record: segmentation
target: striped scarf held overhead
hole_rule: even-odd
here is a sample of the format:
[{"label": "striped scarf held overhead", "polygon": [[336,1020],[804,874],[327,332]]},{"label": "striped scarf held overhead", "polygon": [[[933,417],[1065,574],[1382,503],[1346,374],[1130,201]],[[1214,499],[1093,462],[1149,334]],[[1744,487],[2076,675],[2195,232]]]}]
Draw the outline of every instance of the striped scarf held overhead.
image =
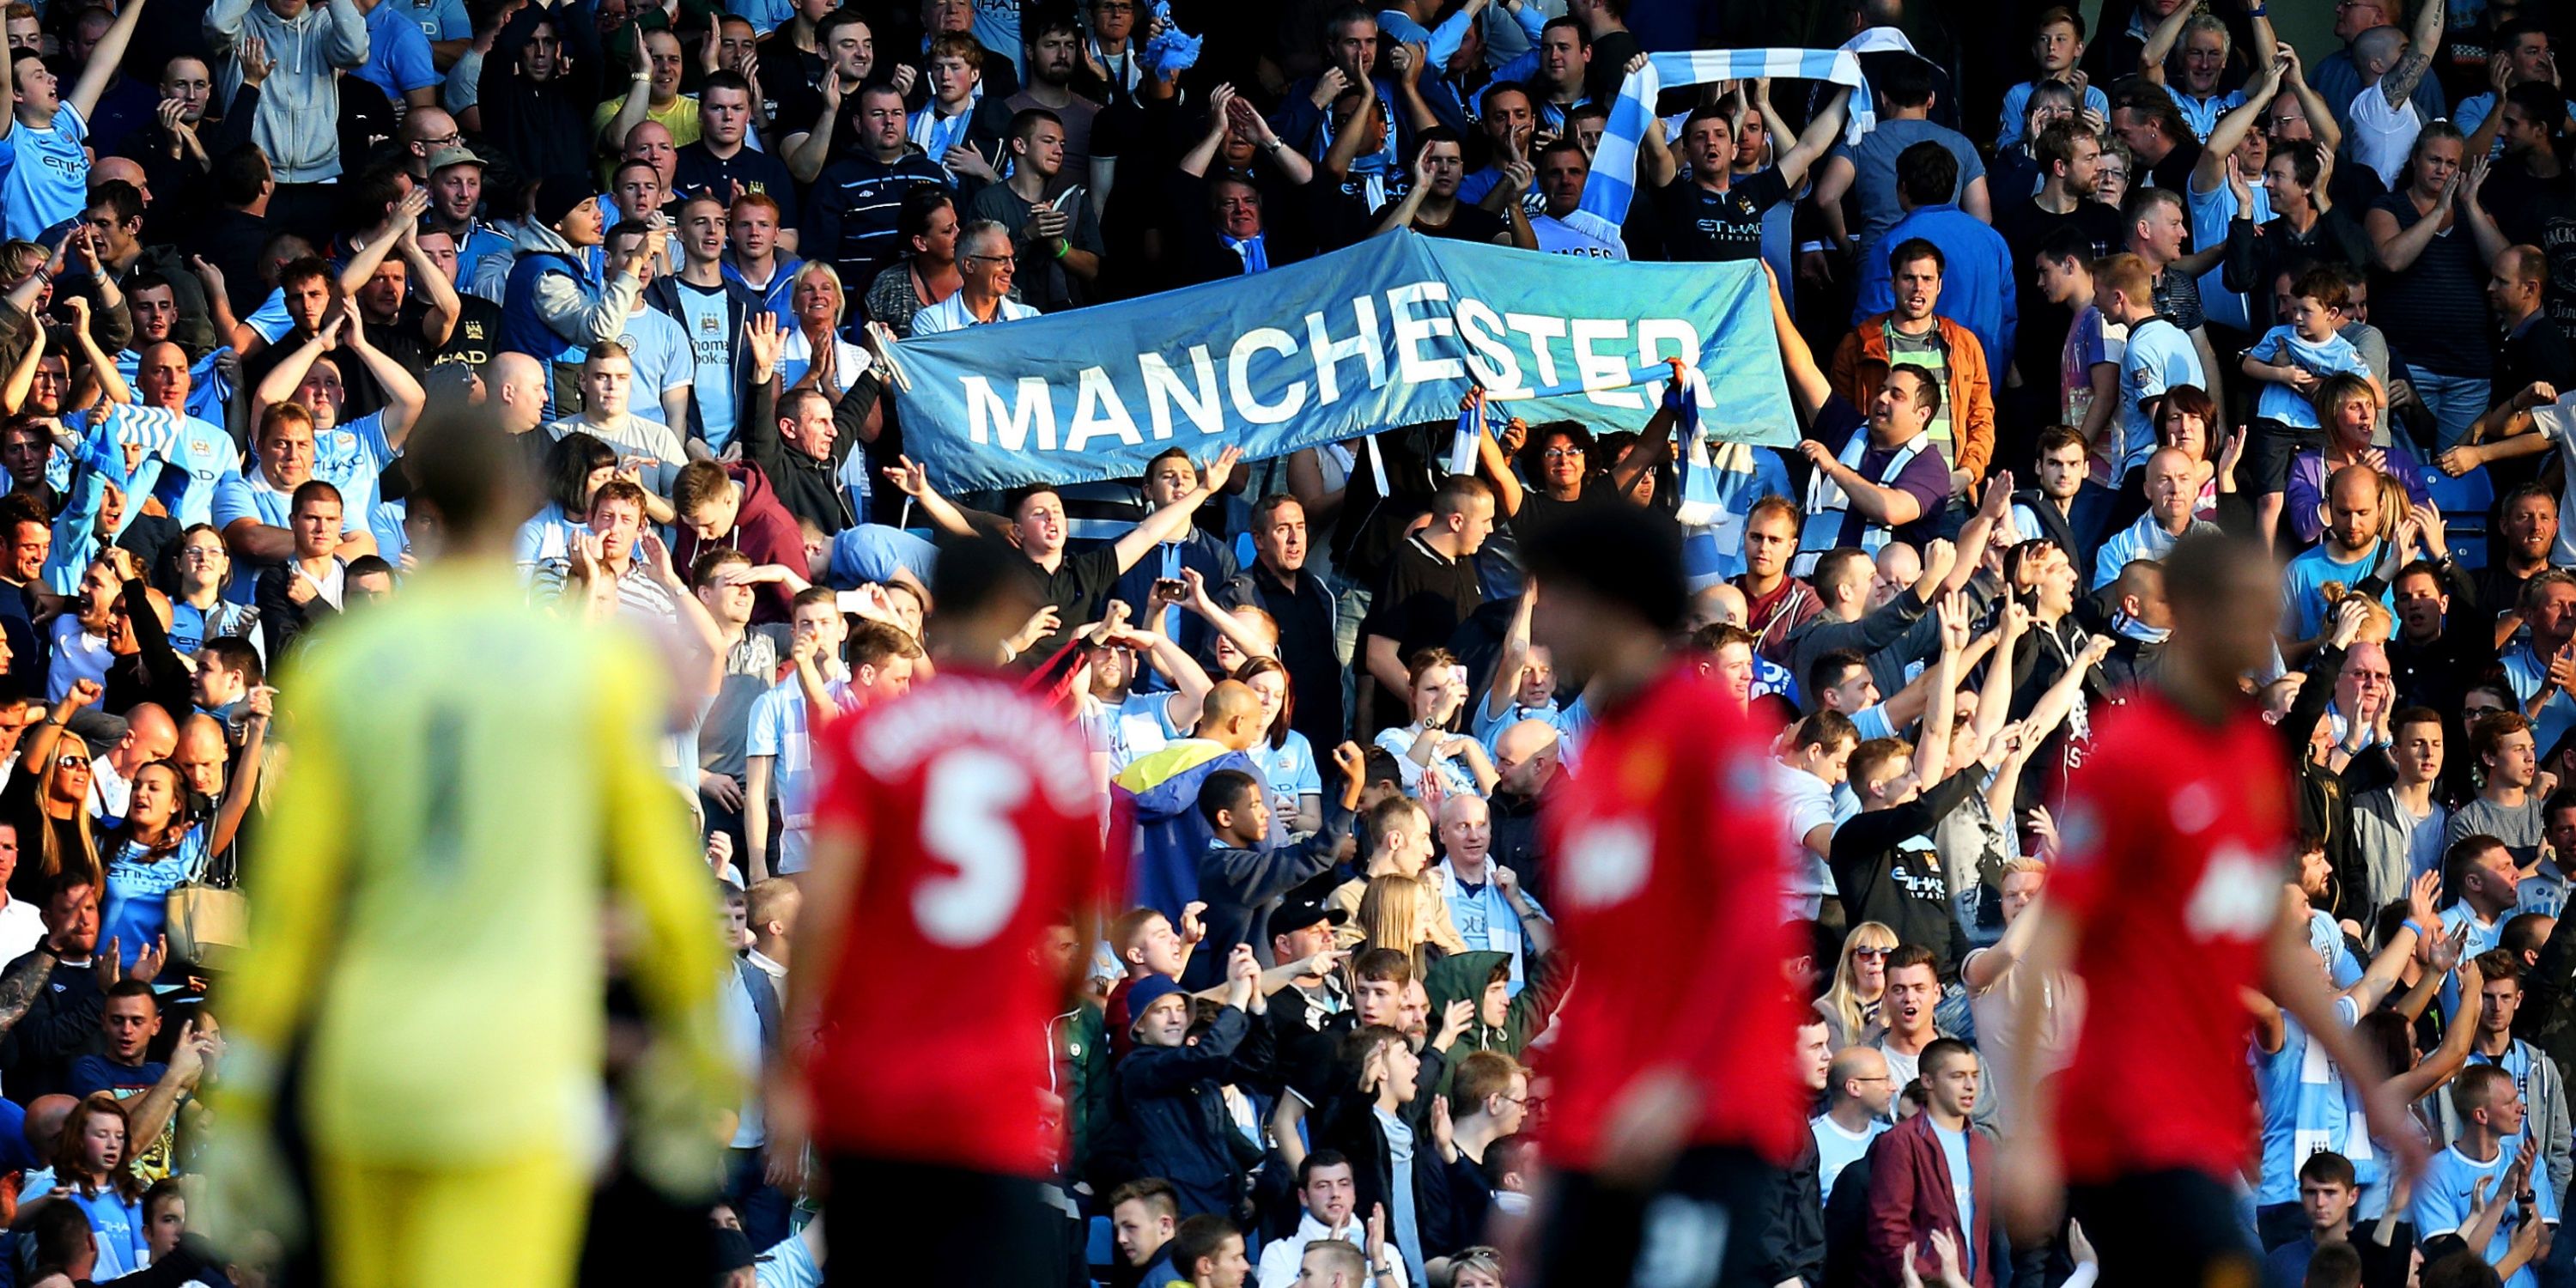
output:
[{"label": "striped scarf held overhead", "polygon": [[1654,107],[1660,89],[1750,78],[1824,80],[1853,88],[1844,139],[1855,143],[1875,126],[1874,101],[1855,52],[1850,45],[1837,50],[1786,48],[1696,51],[1652,54],[1646,66],[1627,77],[1610,111],[1576,216],[1590,216],[1584,223],[1566,222],[1589,229],[1606,225],[1613,233],[1626,217],[1635,195],[1637,152],[1646,129],[1659,126]]}]

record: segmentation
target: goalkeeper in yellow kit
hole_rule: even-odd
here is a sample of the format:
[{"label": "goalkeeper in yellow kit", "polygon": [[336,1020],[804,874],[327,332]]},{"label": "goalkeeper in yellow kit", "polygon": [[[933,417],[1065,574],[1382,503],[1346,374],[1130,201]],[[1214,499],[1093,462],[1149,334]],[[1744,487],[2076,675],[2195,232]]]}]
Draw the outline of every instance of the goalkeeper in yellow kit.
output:
[{"label": "goalkeeper in yellow kit", "polygon": [[[636,1170],[674,1192],[714,1186],[720,1166],[719,1106],[740,1103],[716,1030],[716,988],[723,965],[705,870],[693,857],[680,795],[658,772],[652,750],[666,710],[660,670],[640,643],[530,608],[506,552],[528,496],[496,431],[453,423],[411,440],[412,504],[437,511],[444,553],[390,601],[344,619],[282,681],[292,746],[249,876],[251,939],[213,1001],[229,1044],[211,1165],[218,1239],[259,1230],[318,1239],[318,1263],[334,1288],[488,1285],[549,1288],[570,1281],[599,1142],[598,1084],[603,1057],[603,908],[630,924],[624,961],[658,1039],[628,1086]],[[284,1162],[300,1151],[314,1208],[300,1212]]]}]

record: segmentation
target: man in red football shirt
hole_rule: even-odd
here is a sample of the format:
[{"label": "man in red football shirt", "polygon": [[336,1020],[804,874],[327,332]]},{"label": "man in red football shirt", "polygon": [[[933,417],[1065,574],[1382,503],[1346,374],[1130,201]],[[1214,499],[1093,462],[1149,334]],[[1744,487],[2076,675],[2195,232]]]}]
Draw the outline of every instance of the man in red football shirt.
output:
[{"label": "man in red football shirt", "polygon": [[1060,714],[1016,680],[991,673],[1004,641],[1043,603],[1023,557],[991,538],[945,548],[936,569],[926,642],[939,664],[937,679],[820,730],[814,751],[821,777],[797,958],[789,978],[785,1018],[798,1065],[773,1080],[768,1101],[772,1132],[807,1133],[828,1168],[827,1238],[834,1248],[876,1247],[865,1259],[836,1259],[824,1282],[1030,1284],[1055,1278],[1060,1232],[1039,1194],[1062,1135],[1042,1104],[1051,1051],[1030,1037],[1061,1011],[1069,982],[1044,967],[1033,950],[1046,926],[1095,916],[1104,887],[1099,800],[1083,742]]},{"label": "man in red football shirt", "polygon": [[1685,611],[1684,577],[1675,532],[1633,506],[1579,508],[1534,531],[1523,547],[1532,579],[1545,586],[1532,630],[1564,669],[1588,676],[1599,721],[1586,740],[1582,774],[1549,800],[1546,852],[1562,857],[1551,906],[1583,981],[1570,997],[1546,1068],[1557,1086],[1542,1147],[1557,1177],[1537,1282],[1547,1287],[1629,1284],[1643,1248],[1654,1248],[1658,1284],[1772,1288],[1760,1271],[1759,1211],[1803,1134],[1802,1092],[1792,1067],[1797,1018],[1779,983],[1791,947],[1778,913],[1786,847],[1768,804],[1764,743],[1719,686],[1662,648]]},{"label": "man in red football shirt", "polygon": [[[2254,1093],[2246,1062],[2250,1020],[2239,990],[2260,986],[2303,1025],[2355,1086],[2365,1087],[2370,1131],[2408,1176],[2423,1163],[2426,1147],[2373,1060],[2335,1013],[2290,887],[2291,779],[2279,738],[2241,693],[2238,678],[2266,664],[2278,601],[2278,567],[2258,543],[2215,535],[2186,537],[2163,562],[2173,625],[2157,685],[2103,719],[2057,819],[2062,846],[2025,968],[2043,977],[2070,966],[2083,978],[2089,1001],[2070,1067],[2034,1085],[2044,1061],[2018,1060],[2010,1104],[2025,1105],[2025,1132],[2005,1154],[2002,1201],[2017,1238],[2042,1239],[2056,1232],[2063,1200],[2098,1250],[2104,1286],[2254,1283],[2262,1264],[2237,1215],[2230,1179],[2252,1151]],[[2038,989],[2025,995],[2016,1032],[2038,1033],[2044,999]]]}]

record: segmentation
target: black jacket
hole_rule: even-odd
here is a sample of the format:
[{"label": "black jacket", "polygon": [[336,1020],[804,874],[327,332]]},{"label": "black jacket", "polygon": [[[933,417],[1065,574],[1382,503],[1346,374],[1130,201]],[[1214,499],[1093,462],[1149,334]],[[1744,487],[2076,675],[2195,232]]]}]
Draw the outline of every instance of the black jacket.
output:
[{"label": "black jacket", "polygon": [[1821,1285],[1825,1279],[1826,1243],[1823,1194],[1820,1183],[1820,1156],[1811,1132],[1802,1137],[1798,1156],[1775,1184],[1762,1188],[1759,1207],[1753,1215],[1759,1234],[1763,1283],[1778,1284],[1794,1278],[1808,1285]]},{"label": "black jacket", "polygon": [[[593,154],[592,110],[601,100],[601,73],[606,65],[595,15],[596,0],[579,0],[552,8],[531,4],[514,13],[498,32],[484,62],[478,86],[485,137],[516,161],[522,176],[591,184],[590,165]],[[516,63],[540,23],[552,24],[560,41],[564,62],[546,82],[532,82],[522,75]]]},{"label": "black jacket", "polygon": [[[1325,793],[1323,825],[1299,844],[1263,850],[1211,846],[1198,860],[1198,894],[1207,905],[1202,914],[1207,939],[1182,976],[1184,985],[1196,991],[1222,983],[1225,960],[1235,945],[1250,942],[1264,968],[1277,965],[1265,930],[1270,913],[1284,893],[1334,866],[1342,839],[1351,829],[1354,814],[1344,807],[1338,789]],[[1265,783],[1255,789],[1268,791]]]},{"label": "black jacket", "polygon": [[1246,1012],[1228,1005],[1194,1044],[1177,1047],[1137,1046],[1117,1065],[1112,1114],[1141,1176],[1158,1176],[1173,1183],[1182,1216],[1216,1214],[1239,1222],[1246,1174],[1260,1152],[1240,1135],[1224,1104],[1220,1087],[1236,1075],[1238,1053],[1251,1030]]},{"label": "black jacket", "polygon": [[[1448,1177],[1431,1138],[1430,1118],[1433,1090],[1448,1073],[1447,1059],[1438,1050],[1422,1050],[1416,1095],[1398,1114],[1414,1135],[1412,1165],[1415,1216],[1422,1254],[1426,1259],[1450,1255],[1468,1245],[1458,1228]],[[1310,1123],[1314,1148],[1336,1148],[1351,1160],[1355,1179],[1355,1212],[1373,1211],[1382,1202],[1393,1215],[1394,1166],[1389,1142],[1374,1113],[1374,1097],[1353,1090],[1329,1098]]]},{"label": "black jacket", "polygon": [[[766,308],[741,282],[728,277],[721,279],[721,292],[725,301],[724,335],[730,350],[730,375],[736,416],[734,434],[740,436],[744,416],[753,410],[751,379],[753,365],[748,345],[742,342],[750,317]],[[684,286],[672,275],[657,275],[642,293],[644,301],[687,330],[688,316],[681,302]],[[685,439],[707,440],[700,398],[690,398],[688,425],[677,428]]]},{"label": "black jacket", "polygon": [[775,380],[753,383],[737,417],[735,440],[741,447],[743,459],[759,466],[782,505],[792,514],[812,521],[828,537],[859,524],[858,504],[841,482],[841,470],[858,441],[859,432],[880,391],[874,368],[855,378],[834,409],[834,435],[828,455],[820,460],[786,443],[779,430]]}]

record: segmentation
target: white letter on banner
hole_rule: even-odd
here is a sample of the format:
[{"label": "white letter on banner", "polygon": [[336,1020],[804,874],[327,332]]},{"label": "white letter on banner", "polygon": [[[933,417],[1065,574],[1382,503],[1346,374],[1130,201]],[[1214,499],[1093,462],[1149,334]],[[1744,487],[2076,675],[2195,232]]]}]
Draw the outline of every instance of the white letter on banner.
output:
[{"label": "white letter on banner", "polygon": [[1623,355],[1598,353],[1593,346],[1600,342],[1624,342],[1628,332],[1627,322],[1617,319],[1572,319],[1572,340],[1579,379],[1589,388],[1586,397],[1601,405],[1642,411],[1644,400],[1625,386],[1630,370],[1622,361]]},{"label": "white letter on banner", "polygon": [[1067,452],[1081,451],[1092,437],[1115,437],[1128,446],[1142,446],[1142,437],[1104,369],[1094,365],[1081,372],[1076,407],[1066,447]]},{"label": "white letter on banner", "polygon": [[[1679,357],[1687,365],[1699,365],[1703,348],[1696,327],[1685,319],[1651,318],[1639,320],[1637,325],[1638,367],[1659,363],[1667,357]],[[1714,406],[1703,403],[1702,412],[1714,412]],[[1672,353],[1659,352],[1669,342]]]},{"label": "white letter on banner", "polygon": [[1213,435],[1222,432],[1223,424],[1214,366],[1207,345],[1193,345],[1188,352],[1195,387],[1183,384],[1167,360],[1159,353],[1139,354],[1139,367],[1149,399],[1153,438],[1160,442],[1172,438],[1172,408],[1177,404],[1201,434]]},{"label": "white letter on banner", "polygon": [[1480,300],[1469,297],[1457,301],[1457,318],[1460,335],[1474,351],[1466,360],[1471,373],[1491,394],[1518,395],[1528,392],[1522,387],[1522,373],[1516,357],[1501,339],[1504,329],[1502,318]]},{"label": "white letter on banner", "polygon": [[1505,313],[1505,322],[1512,330],[1530,337],[1534,366],[1540,387],[1552,387],[1560,381],[1549,340],[1566,335],[1567,325],[1563,319],[1548,316],[1517,313]]},{"label": "white letter on banner", "polygon": [[1370,389],[1384,387],[1387,376],[1374,297],[1360,296],[1351,301],[1356,331],[1352,337],[1338,341],[1331,338],[1323,312],[1305,314],[1308,350],[1316,368],[1316,399],[1318,406],[1339,400],[1340,387],[1337,376],[1338,363],[1352,357],[1360,357],[1368,368]]},{"label": "white letter on banner", "polygon": [[1282,329],[1264,327],[1251,330],[1239,337],[1230,350],[1228,371],[1229,391],[1236,411],[1246,422],[1254,424],[1276,424],[1288,420],[1304,405],[1307,383],[1299,380],[1289,382],[1283,395],[1276,404],[1261,404],[1249,384],[1248,367],[1252,353],[1264,350],[1275,352],[1283,357],[1292,356],[1299,350],[1295,339]]},{"label": "white letter on banner", "polygon": [[1423,383],[1463,379],[1465,366],[1455,358],[1430,358],[1420,353],[1420,344],[1431,337],[1455,335],[1455,324],[1446,316],[1416,317],[1409,306],[1419,303],[1444,302],[1450,298],[1446,282],[1417,282],[1390,289],[1387,294],[1399,359],[1399,374],[1407,383]]},{"label": "white letter on banner", "polygon": [[1006,412],[1009,418],[1002,426],[1001,444],[1006,450],[1016,452],[1025,450],[1032,421],[1037,428],[1040,451],[1054,451],[1057,447],[1057,427],[1046,381],[1038,377],[1023,377],[1018,380],[1016,405],[1006,408],[985,376],[969,375],[961,378],[968,411],[970,441],[980,445],[991,443],[990,425]]}]

